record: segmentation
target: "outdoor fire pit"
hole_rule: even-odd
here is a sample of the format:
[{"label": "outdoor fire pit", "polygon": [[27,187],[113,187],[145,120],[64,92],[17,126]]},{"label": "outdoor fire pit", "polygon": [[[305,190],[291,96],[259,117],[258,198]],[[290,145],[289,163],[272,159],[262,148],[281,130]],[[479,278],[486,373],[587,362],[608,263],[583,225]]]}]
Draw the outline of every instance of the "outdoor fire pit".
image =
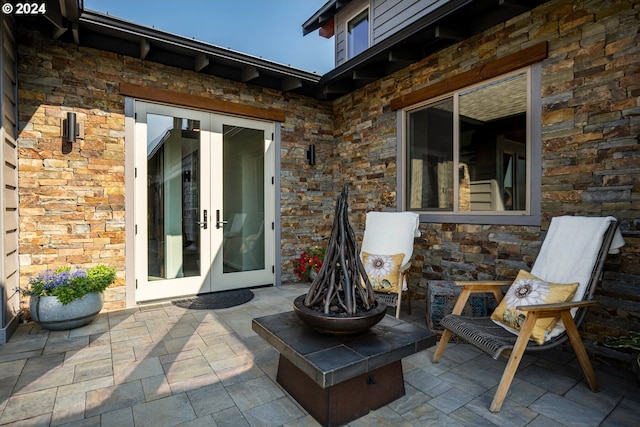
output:
[{"label": "outdoor fire pit", "polygon": [[304,322],[318,331],[329,334],[352,334],[364,331],[378,323],[386,314],[386,303],[376,300],[375,294],[360,258],[356,238],[348,219],[348,188],[344,185],[341,193],[337,198],[332,231],[326,247],[323,265],[312,283],[308,292],[294,300],[294,311]]},{"label": "outdoor fire pit", "polygon": [[369,329],[380,321],[386,315],[386,304],[380,301],[375,308],[352,316],[340,315],[328,315],[307,307],[303,304],[306,294],[298,297],[294,300],[294,309],[297,315],[308,325],[320,332],[328,334],[354,334]]}]

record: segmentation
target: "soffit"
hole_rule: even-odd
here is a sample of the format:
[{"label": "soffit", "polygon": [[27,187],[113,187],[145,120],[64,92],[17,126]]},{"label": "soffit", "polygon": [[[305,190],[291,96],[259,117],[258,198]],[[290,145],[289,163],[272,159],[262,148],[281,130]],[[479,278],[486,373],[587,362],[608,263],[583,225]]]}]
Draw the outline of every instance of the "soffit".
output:
[{"label": "soffit", "polygon": [[[245,83],[332,101],[418,61],[429,55],[533,8],[547,0],[452,0],[433,12],[406,27],[322,76],[316,74],[193,39],[157,30],[104,14],[84,9],[82,0],[47,0],[47,16],[20,18],[35,20],[35,25],[55,38],[80,45],[116,53]],[[330,0],[312,18],[319,24],[332,18],[336,12],[351,0]]]},{"label": "soffit", "polygon": [[[325,74],[320,81],[323,99],[335,99],[367,85],[376,80],[383,78],[420,60],[436,52],[480,33],[496,25],[534,8],[549,0],[450,0],[442,6],[407,26],[358,55]],[[330,2],[324,7],[330,12],[334,10],[329,5],[335,2]],[[324,14],[322,19],[329,19],[334,15]]]},{"label": "soffit", "polygon": [[41,31],[48,32],[53,38],[83,46],[116,53],[183,69],[189,69],[196,72],[286,92],[316,97],[319,85],[320,75],[254,56],[182,36],[162,31],[98,12],[84,9],[82,1],[74,0],[47,0],[47,16],[37,17],[27,17],[23,19],[33,21]]}]

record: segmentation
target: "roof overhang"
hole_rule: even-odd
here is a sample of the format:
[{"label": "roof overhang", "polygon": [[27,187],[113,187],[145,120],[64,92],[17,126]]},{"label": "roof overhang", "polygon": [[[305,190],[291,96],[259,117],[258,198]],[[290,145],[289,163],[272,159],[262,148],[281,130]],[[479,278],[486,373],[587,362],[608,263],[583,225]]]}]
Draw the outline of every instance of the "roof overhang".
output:
[{"label": "roof overhang", "polygon": [[189,69],[202,74],[209,75],[286,92],[290,92],[314,97],[318,95],[320,75],[261,58],[131,22],[105,14],[84,9],[82,0],[47,0],[47,16],[38,18],[36,25],[44,31],[49,31],[53,38],[83,46],[116,53],[183,69]]},{"label": "roof overhang", "polygon": [[[453,0],[414,22],[322,76],[268,60],[130,22],[109,15],[83,9],[83,0],[47,0],[47,13],[45,17],[27,18],[37,20],[37,26],[50,33],[52,37],[80,45],[125,55],[244,83],[327,100],[335,99],[391,74],[436,52],[529,10],[550,0]],[[305,33],[318,29],[334,18],[335,14],[352,0],[330,0],[302,26]]]},{"label": "roof overhang", "polygon": [[[322,93],[320,97],[326,99],[335,99],[360,88],[374,81],[389,75],[438,51],[468,38],[544,3],[549,0],[451,0],[431,13],[421,18],[325,74],[320,81]],[[346,2],[331,1],[323,6],[324,14],[316,13],[311,19],[318,24],[305,24],[309,30],[315,25],[321,26],[323,22],[333,18],[330,12],[339,10],[338,7]]]},{"label": "roof overhang", "polygon": [[321,28],[331,20],[332,20],[336,13],[353,0],[330,0],[316,12],[302,25],[303,35],[306,35],[316,30]]}]

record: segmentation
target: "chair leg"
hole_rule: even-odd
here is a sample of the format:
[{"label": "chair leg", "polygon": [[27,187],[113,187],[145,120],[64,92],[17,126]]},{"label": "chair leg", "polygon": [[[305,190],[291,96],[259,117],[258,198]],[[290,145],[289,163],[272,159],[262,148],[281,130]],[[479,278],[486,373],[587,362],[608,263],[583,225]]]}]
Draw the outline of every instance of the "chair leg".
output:
[{"label": "chair leg", "polygon": [[592,366],[574,321],[569,311],[565,311],[560,315],[565,326],[566,332],[579,362],[582,368],[583,372],[591,390],[594,392],[599,392],[599,386]]},{"label": "chair leg", "polygon": [[437,346],[432,359],[433,362],[436,363],[439,361],[452,335],[452,332],[446,329],[445,329]]},{"label": "chair leg", "polygon": [[411,292],[409,289],[406,291],[407,305],[407,311],[408,315],[411,315]]},{"label": "chair leg", "polygon": [[504,371],[500,382],[490,408],[490,412],[499,412],[506,396],[523,355],[537,319],[537,315],[533,315],[529,313],[526,318],[524,325],[521,329]]},{"label": "chair leg", "polygon": [[[437,346],[432,359],[434,363],[438,362],[442,355],[452,335],[452,332],[446,329],[445,329]],[[471,293],[469,289],[463,288],[463,289],[457,299],[453,309],[452,314],[457,315],[461,314],[466,304]]]},{"label": "chair leg", "polygon": [[396,313],[395,317],[399,319],[400,317],[401,305],[402,297],[402,293],[403,293],[401,289],[398,290],[398,295],[396,303]]}]

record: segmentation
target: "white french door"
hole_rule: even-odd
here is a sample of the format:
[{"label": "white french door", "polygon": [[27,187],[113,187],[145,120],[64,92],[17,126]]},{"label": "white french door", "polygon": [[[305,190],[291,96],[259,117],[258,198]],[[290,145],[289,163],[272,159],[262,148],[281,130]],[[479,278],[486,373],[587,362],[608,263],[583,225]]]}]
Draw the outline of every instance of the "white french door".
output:
[{"label": "white french door", "polygon": [[274,247],[274,164],[273,123],[136,101],[135,150],[135,250],[136,302],[190,295],[273,283]]}]

